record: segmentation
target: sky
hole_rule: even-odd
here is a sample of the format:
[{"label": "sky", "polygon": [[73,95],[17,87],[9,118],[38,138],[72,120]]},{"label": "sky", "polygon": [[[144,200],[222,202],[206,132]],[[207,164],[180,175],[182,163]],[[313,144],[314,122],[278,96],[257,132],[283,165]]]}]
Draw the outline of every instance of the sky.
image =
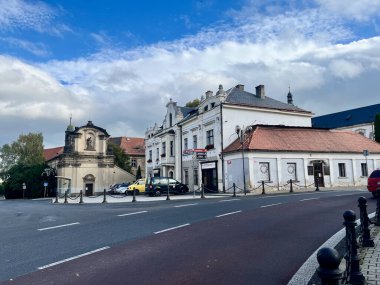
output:
[{"label": "sky", "polygon": [[146,129],[162,122],[166,109],[165,105],[171,98],[181,106],[201,96],[209,90],[216,92],[220,83],[226,90],[238,84],[244,84],[247,91],[254,93],[256,85],[265,84],[266,96],[285,102],[290,85],[295,105],[312,112],[316,116],[379,103],[380,75],[380,0],[292,0],[288,1],[266,0],[138,0],[68,0],[62,1],[0,0],[0,146],[11,143],[22,134],[42,132],[46,148],[64,145],[64,133],[71,117],[74,126],[83,126],[91,119],[95,125],[106,129],[111,136],[144,137]]}]

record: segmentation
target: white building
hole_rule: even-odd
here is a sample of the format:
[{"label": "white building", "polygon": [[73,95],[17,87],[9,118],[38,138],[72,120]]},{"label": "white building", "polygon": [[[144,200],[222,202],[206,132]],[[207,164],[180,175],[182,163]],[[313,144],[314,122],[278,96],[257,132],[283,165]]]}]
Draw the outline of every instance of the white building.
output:
[{"label": "white building", "polygon": [[[287,183],[291,179],[299,185],[305,186],[314,184],[317,176],[320,186],[350,186],[367,185],[368,174],[380,166],[380,144],[351,131],[344,131],[320,129],[304,127],[296,127],[255,125],[245,134],[244,149],[246,184],[247,189],[252,189],[259,186],[263,182],[274,187],[279,187]],[[242,161],[242,146],[240,140],[236,140],[224,150],[226,178],[226,187],[231,187],[234,182],[238,187],[243,188]],[[363,156],[363,150],[369,150],[369,156]]]},{"label": "white building", "polygon": [[[205,97],[202,96],[200,105],[195,109],[186,109],[185,113],[175,102],[170,101],[167,106],[167,112],[162,126],[150,128],[146,133],[146,141],[147,173],[172,176],[186,184],[192,189],[202,183],[208,191],[221,191],[225,189],[225,175],[222,150],[236,139],[236,126],[244,127],[254,124],[269,124],[310,127],[312,113],[304,110],[293,105],[292,94],[288,92],[288,104],[278,101],[266,96],[264,86],[260,85],[256,87],[256,94],[251,93],[244,90],[244,85],[240,84],[224,92],[222,84],[214,96],[212,91],[207,91]],[[207,158],[200,160],[194,160],[194,151],[205,151]]]},{"label": "white building", "polygon": [[376,114],[380,114],[380,104],[377,104],[368,106],[329,114],[312,118],[312,127],[332,129],[349,130],[363,135],[366,137],[374,140],[374,121]]}]

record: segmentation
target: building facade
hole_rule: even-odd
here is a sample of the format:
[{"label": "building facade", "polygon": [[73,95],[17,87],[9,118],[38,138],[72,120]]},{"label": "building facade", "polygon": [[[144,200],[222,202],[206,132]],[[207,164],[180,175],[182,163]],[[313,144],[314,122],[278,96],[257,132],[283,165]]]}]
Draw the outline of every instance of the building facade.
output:
[{"label": "building facade", "polygon": [[78,194],[82,189],[85,196],[89,196],[102,192],[112,184],[126,181],[131,182],[136,179],[133,175],[116,166],[114,162],[114,156],[107,151],[107,143],[109,136],[106,130],[94,125],[90,120],[86,125],[79,127],[75,127],[70,124],[65,133],[65,145],[62,149],[56,148],[45,151],[45,157],[49,166],[56,169],[57,177],[57,188],[58,193],[63,193],[67,191],[72,194]]},{"label": "building facade", "polygon": [[[211,91],[207,91],[201,98],[200,105],[183,116],[177,117],[175,128],[171,133],[174,144],[174,156],[172,168],[173,177],[188,185],[190,190],[198,188],[201,184],[205,185],[205,190],[210,192],[225,191],[225,178],[223,148],[233,142],[237,138],[236,127],[239,126],[243,129],[247,126],[260,123],[267,124],[280,124],[294,126],[311,126],[312,113],[297,107],[293,104],[292,93],[288,93],[288,102],[284,103],[266,96],[264,85],[256,86],[256,94],[245,91],[244,86],[240,84],[225,91],[221,84],[215,94]],[[154,156],[155,151],[159,154],[158,150],[163,147],[162,133],[167,129],[167,117],[171,112],[169,101],[167,114],[163,126],[148,129],[146,140],[147,150],[146,154],[149,162],[149,155],[153,154],[153,164],[155,158],[158,167],[162,162],[159,155]]]},{"label": "building facade", "polygon": [[380,114],[380,104],[371,105],[363,107],[325,115],[312,118],[312,126],[318,128],[336,129],[343,130],[348,130],[353,131],[373,140],[374,140],[374,121],[376,114]]},{"label": "building facade", "polygon": [[[236,140],[224,150],[226,174],[226,187],[231,187],[234,182],[240,188],[244,188],[242,154],[243,153],[245,162],[245,171],[246,189],[250,190],[259,187],[263,181],[269,186],[277,188],[287,184],[290,180],[303,187],[310,185],[314,186],[317,178],[320,187],[352,186],[360,186],[367,185],[368,175],[375,169],[380,167],[380,144],[351,131],[343,131],[301,127],[271,126],[257,125],[252,127],[244,134],[243,152],[241,142]],[[371,154],[366,156],[362,153],[365,148]]]}]

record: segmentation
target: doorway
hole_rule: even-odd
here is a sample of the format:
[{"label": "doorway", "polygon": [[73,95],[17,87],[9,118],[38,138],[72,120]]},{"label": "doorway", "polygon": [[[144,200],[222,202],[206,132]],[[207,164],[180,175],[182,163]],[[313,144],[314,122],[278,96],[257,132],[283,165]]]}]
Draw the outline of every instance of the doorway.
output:
[{"label": "doorway", "polygon": [[205,188],[205,192],[209,192],[214,193],[218,192],[218,186],[217,181],[218,177],[217,176],[217,171],[216,164],[217,163],[213,162],[211,163],[207,163],[201,164],[202,168],[202,184],[203,184]]},{"label": "doorway", "polygon": [[85,196],[93,196],[93,184],[91,183],[86,183],[85,186]]},{"label": "doorway", "polygon": [[324,181],[323,168],[323,163],[321,162],[313,162],[313,167],[314,181],[315,185],[318,178],[318,183],[319,187],[325,187]]}]

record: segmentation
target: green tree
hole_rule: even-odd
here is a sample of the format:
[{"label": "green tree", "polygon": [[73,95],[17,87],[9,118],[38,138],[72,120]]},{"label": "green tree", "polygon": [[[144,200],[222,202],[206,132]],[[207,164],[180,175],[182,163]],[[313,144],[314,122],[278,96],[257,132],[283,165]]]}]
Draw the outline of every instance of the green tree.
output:
[{"label": "green tree", "polygon": [[200,101],[199,99],[195,99],[192,101],[190,101],[186,103],[185,107],[195,107],[199,106],[200,102]]},{"label": "green tree", "polygon": [[141,179],[142,177],[140,164],[137,169],[136,175],[136,179]]},{"label": "green tree", "polygon": [[43,152],[43,137],[41,133],[31,133],[19,136],[18,140],[9,145],[7,144],[0,148],[0,177],[3,181],[3,185],[4,193],[7,198],[21,198],[23,193],[22,186],[24,182],[26,186],[25,197],[40,197],[43,187],[41,175],[43,169],[49,167],[44,163]]},{"label": "green tree", "polygon": [[380,114],[377,114],[375,117],[374,123],[375,141],[379,143],[380,143]]},{"label": "green tree", "polygon": [[119,167],[129,172],[131,172],[131,167],[129,154],[128,156],[121,147],[113,143],[109,142],[108,145],[108,147],[115,158],[115,164]]}]

